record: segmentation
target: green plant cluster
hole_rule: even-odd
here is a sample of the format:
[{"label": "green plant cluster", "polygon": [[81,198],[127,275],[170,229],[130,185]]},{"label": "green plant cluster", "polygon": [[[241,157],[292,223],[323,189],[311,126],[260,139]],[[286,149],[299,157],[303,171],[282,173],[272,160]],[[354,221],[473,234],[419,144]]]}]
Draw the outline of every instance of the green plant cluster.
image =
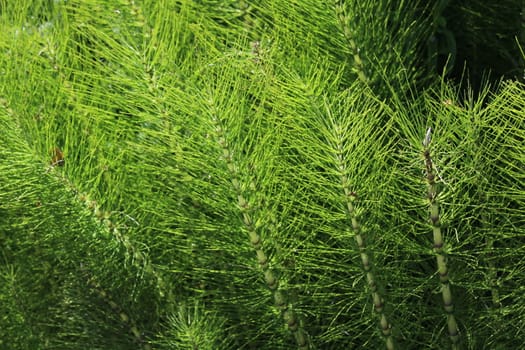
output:
[{"label": "green plant cluster", "polygon": [[520,47],[525,36],[525,5],[519,1],[478,2],[423,1],[213,0],[0,0],[0,349],[389,349],[519,349],[525,347],[525,123],[524,56]]}]

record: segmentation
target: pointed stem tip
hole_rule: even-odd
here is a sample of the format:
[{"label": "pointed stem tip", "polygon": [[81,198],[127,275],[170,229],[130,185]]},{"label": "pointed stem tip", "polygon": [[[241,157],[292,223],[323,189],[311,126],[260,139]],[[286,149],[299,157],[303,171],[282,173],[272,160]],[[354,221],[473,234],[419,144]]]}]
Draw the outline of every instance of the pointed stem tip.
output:
[{"label": "pointed stem tip", "polygon": [[431,137],[432,129],[430,126],[427,130],[425,137],[423,141],[423,145],[426,149],[428,147],[431,141]]}]

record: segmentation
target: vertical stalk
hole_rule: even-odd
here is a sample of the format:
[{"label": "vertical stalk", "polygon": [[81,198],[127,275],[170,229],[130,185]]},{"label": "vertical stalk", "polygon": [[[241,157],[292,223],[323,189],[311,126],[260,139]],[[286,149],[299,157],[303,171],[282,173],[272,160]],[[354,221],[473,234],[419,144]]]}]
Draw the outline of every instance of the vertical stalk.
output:
[{"label": "vertical stalk", "polygon": [[446,260],[446,254],[443,248],[444,242],[441,230],[440,215],[440,209],[438,199],[439,190],[435,179],[434,168],[430,153],[431,129],[429,127],[423,142],[424,150],[425,170],[427,183],[430,220],[432,225],[434,246],[434,250],[441,287],[444,309],[447,315],[447,327],[453,350],[459,349],[459,332],[456,320],[454,314],[454,308],[451,288]]},{"label": "vertical stalk", "polygon": [[[379,317],[379,323],[380,329],[385,340],[385,345],[387,350],[395,350],[394,341],[392,335],[392,327],[387,318],[384,308],[384,300],[378,290],[376,282],[375,276],[372,270],[372,264],[368,255],[365,241],[362,233],[360,224],[354,208],[354,203],[357,199],[356,193],[351,191],[349,180],[346,174],[346,169],[343,156],[343,148],[341,142],[337,146],[337,153],[336,158],[337,166],[341,173],[341,182],[346,201],[346,207],[347,213],[351,221],[352,228],[355,235],[355,240],[358,247],[364,272],[366,276],[368,287],[372,297],[375,312]],[[342,130],[338,127],[336,127],[336,132]],[[337,135],[340,140],[340,135]]]},{"label": "vertical stalk", "polygon": [[151,345],[147,343],[143,337],[143,333],[139,329],[134,319],[117,303],[114,300],[111,296],[98,282],[84,266],[81,266],[81,271],[85,273],[85,274],[88,279],[88,285],[97,295],[100,298],[108,305],[115,314],[119,315],[120,320],[129,330],[129,331],[133,336],[135,342],[139,345],[141,349],[146,350],[150,350],[152,349]]},{"label": "vertical stalk", "polygon": [[[490,257],[489,256],[488,266],[487,283],[490,287],[492,298],[493,307],[497,309],[502,306],[498,288],[497,273],[497,268],[495,264],[492,260],[492,253]],[[493,252],[493,246],[494,240],[487,237],[485,240],[487,252]]]},{"label": "vertical stalk", "polygon": [[364,66],[362,59],[360,55],[360,51],[354,39],[354,36],[351,29],[349,25],[350,19],[344,8],[344,4],[343,0],[335,0],[335,10],[337,18],[342,28],[344,36],[350,47],[353,58],[355,65],[355,69],[359,79],[364,83],[368,83],[368,78],[365,73]]},{"label": "vertical stalk", "polygon": [[300,323],[298,315],[294,310],[285,293],[279,287],[279,278],[269,266],[269,260],[262,246],[262,239],[254,220],[255,208],[250,202],[239,179],[239,170],[233,159],[229,144],[225,138],[223,129],[217,117],[213,114],[212,119],[214,124],[218,142],[222,150],[223,156],[230,174],[231,182],[233,188],[237,196],[237,204],[242,215],[242,220],[248,234],[249,239],[252,246],[255,251],[258,263],[264,275],[266,284],[272,293],[275,307],[280,310],[284,321],[293,335],[300,350],[305,350],[310,349],[309,340]]},{"label": "vertical stalk", "polygon": [[[175,302],[175,297],[160,271],[156,270],[149,257],[140,250],[130,239],[129,235],[125,233],[126,225],[120,225],[116,216],[117,212],[104,211],[95,200],[91,200],[88,194],[81,193],[73,183],[69,180],[65,174],[56,171],[52,174],[60,179],[65,186],[75,193],[79,201],[82,202],[105,227],[108,233],[120,244],[125,247],[126,258],[131,258],[131,264],[140,271],[143,271],[150,276],[156,281],[157,293],[160,298],[166,298],[171,302]],[[53,157],[50,168],[46,171],[54,170],[58,166],[64,166],[65,162],[64,156],[61,150],[56,147],[53,151]],[[129,218],[137,225],[139,224],[136,220],[124,213],[118,212]]]},{"label": "vertical stalk", "polygon": [[[501,302],[499,292],[498,280],[497,275],[497,267],[493,261],[494,253],[493,254],[494,239],[487,234],[485,238],[486,249],[488,256],[488,271],[486,279],[488,287],[489,285],[491,292],[493,307],[496,309],[501,308]],[[492,234],[492,226],[490,218],[484,213],[482,215],[482,225],[488,225]],[[488,194],[486,195],[485,202],[489,202]]]}]

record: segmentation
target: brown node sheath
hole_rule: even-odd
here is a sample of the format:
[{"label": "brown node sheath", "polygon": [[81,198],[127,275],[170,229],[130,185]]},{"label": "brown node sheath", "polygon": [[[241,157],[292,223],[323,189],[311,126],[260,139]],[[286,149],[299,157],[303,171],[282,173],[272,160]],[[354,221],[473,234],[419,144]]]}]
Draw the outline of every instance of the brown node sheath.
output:
[{"label": "brown node sheath", "polygon": [[55,147],[53,150],[52,155],[52,159],[51,166],[64,166],[65,162],[63,153],[59,147]]}]

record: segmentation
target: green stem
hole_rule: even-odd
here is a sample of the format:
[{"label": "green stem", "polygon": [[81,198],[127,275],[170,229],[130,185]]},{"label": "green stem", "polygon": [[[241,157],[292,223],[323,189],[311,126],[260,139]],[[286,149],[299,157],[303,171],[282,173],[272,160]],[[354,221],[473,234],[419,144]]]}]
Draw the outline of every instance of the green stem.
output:
[{"label": "green stem", "polygon": [[459,332],[456,320],[454,314],[454,307],[446,258],[446,253],[444,250],[444,242],[441,230],[440,215],[440,209],[438,199],[439,190],[435,179],[434,168],[430,153],[429,147],[431,139],[431,129],[429,129],[423,142],[425,148],[424,152],[425,168],[427,183],[430,219],[432,226],[434,246],[434,250],[441,287],[442,297],[444,308],[447,315],[447,327],[453,350],[459,349]]},{"label": "green stem", "polygon": [[335,9],[337,18],[342,28],[344,36],[349,46],[352,53],[356,71],[359,79],[364,83],[368,83],[369,79],[365,73],[364,66],[362,59],[359,53],[359,49],[354,39],[354,36],[350,28],[349,24],[350,20],[349,16],[345,12],[343,1],[339,0],[335,0]]},{"label": "green stem", "polygon": [[279,287],[279,280],[275,273],[269,267],[269,259],[262,247],[262,239],[255,224],[254,216],[255,210],[253,206],[250,202],[239,180],[239,171],[233,159],[229,144],[225,138],[223,129],[218,118],[214,115],[212,118],[215,125],[215,131],[217,136],[217,140],[222,149],[223,158],[226,162],[230,174],[232,186],[237,196],[237,204],[242,214],[243,223],[248,233],[251,245],[255,251],[258,263],[264,275],[266,284],[273,294],[274,304],[276,308],[280,310],[284,321],[293,335],[300,350],[306,350],[310,348],[309,341],[307,335],[302,328],[297,314],[294,310],[286,295]]},{"label": "green stem", "polygon": [[[126,254],[126,258],[130,258],[133,266],[149,275],[156,281],[157,293],[160,298],[165,298],[171,302],[175,302],[175,297],[172,292],[171,288],[167,285],[161,272],[155,269],[149,257],[140,250],[130,239],[129,235],[125,233],[126,225],[119,225],[117,217],[112,212],[103,210],[95,200],[91,200],[88,194],[80,193],[76,186],[68,179],[66,175],[58,171],[53,171],[52,174],[58,178],[64,185],[77,195],[78,200],[82,202],[104,226],[106,230],[120,245],[124,246]],[[53,165],[49,170],[58,170]],[[133,218],[129,217],[137,224]]]},{"label": "green stem", "polygon": [[142,334],[133,318],[118,304],[112,298],[102,287],[95,279],[87,269],[86,267],[82,266],[81,269],[88,277],[88,285],[97,295],[100,298],[108,305],[114,313],[119,315],[120,321],[125,325],[126,325],[133,337],[136,343],[139,344],[142,349],[147,350],[152,350],[151,345],[145,342]]},{"label": "green stem", "polygon": [[[336,158],[337,168],[341,170],[341,182],[343,191],[345,195],[347,213],[350,218],[355,240],[359,250],[362,264],[366,277],[369,290],[371,294],[375,311],[379,318],[379,324],[381,332],[385,339],[385,345],[387,350],[395,350],[394,341],[392,335],[392,327],[387,318],[384,307],[384,301],[378,290],[374,273],[372,271],[372,264],[368,255],[365,240],[361,232],[361,227],[354,209],[354,202],[357,198],[356,194],[350,190],[349,180],[346,174],[346,168],[344,162],[342,143],[339,143]],[[341,130],[339,127],[335,130]],[[337,135],[340,140],[340,135]]]},{"label": "green stem", "polygon": [[[487,234],[485,239],[486,247],[486,251],[489,253],[488,264],[487,285],[490,286],[491,293],[492,297],[493,307],[497,309],[501,307],[501,303],[499,294],[497,276],[497,268],[493,260],[493,251],[494,239]],[[484,225],[491,222],[489,218],[484,215],[482,217],[482,221]],[[485,201],[488,202],[488,200]]]}]

